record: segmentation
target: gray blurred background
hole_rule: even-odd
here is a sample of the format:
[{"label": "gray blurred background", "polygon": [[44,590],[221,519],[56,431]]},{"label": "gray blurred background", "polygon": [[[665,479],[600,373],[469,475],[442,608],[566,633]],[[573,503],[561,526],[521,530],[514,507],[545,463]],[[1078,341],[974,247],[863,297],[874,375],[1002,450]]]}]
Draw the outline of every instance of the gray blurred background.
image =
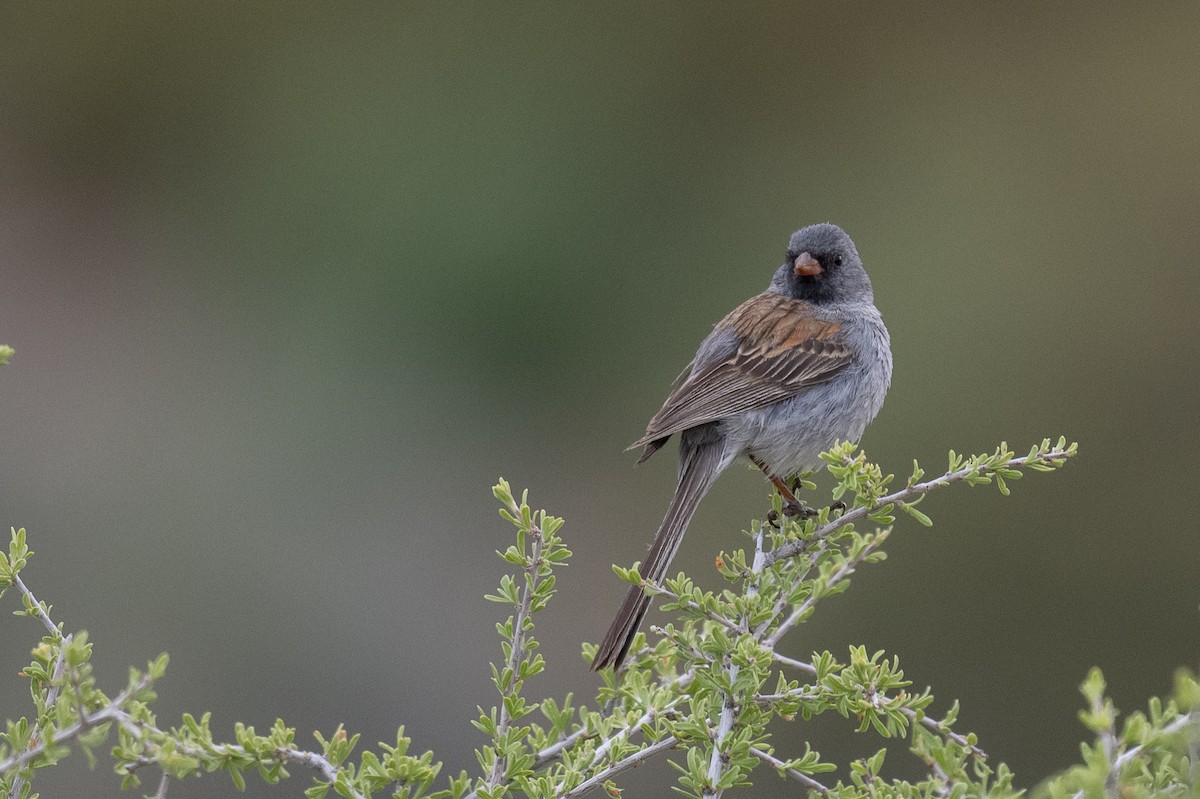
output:
[{"label": "gray blurred background", "polygon": [[[890,471],[943,467],[946,450],[973,451],[1063,434],[1081,442],[1081,457],[1060,474],[1029,476],[1004,500],[992,489],[955,488],[928,499],[932,531],[902,519],[885,564],[865,570],[787,644],[796,656],[860,643],[897,654],[916,687],[933,686],[939,713],[959,697],[962,723],[1027,786],[1078,759],[1077,686],[1093,663],[1104,668],[1119,706],[1132,711],[1168,689],[1175,667],[1200,663],[1200,594],[1195,513],[1200,165],[1200,7],[1194,3],[1002,4],[735,4],[341,5],[6,3],[0,11],[0,340],[18,351],[0,375],[0,524],[27,527],[37,556],[25,576],[61,622],[90,632],[103,688],[118,690],[130,665],[168,650],[172,662],[157,707],[162,724],[208,708],[225,738],[237,719],[264,729],[279,715],[308,735],[344,723],[368,742],[392,740],[398,723],[455,771],[475,768],[475,706],[493,704],[487,661],[498,656],[497,607],[483,600],[503,572],[494,551],[510,541],[488,490],[500,474],[559,516],[575,556],[539,629],[549,668],[530,693],[587,697],[597,682],[579,656],[581,639],[598,640],[624,592],[609,566],[641,559],[674,483],[674,447],[640,468],[624,453],[713,322],[765,285],[795,227],[832,219],[855,236],[894,340],[895,385],[863,444]],[[714,552],[743,545],[738,531],[766,508],[767,484],[748,470],[734,469],[703,504],[677,565],[715,587]],[[7,596],[0,622],[0,717],[28,713],[27,687],[16,677],[39,633]],[[799,735],[839,761],[873,752],[880,742],[837,718],[780,730],[780,753],[802,751]],[[34,783],[46,795],[119,796],[116,777],[76,756]],[[636,795],[664,794],[673,772],[659,764],[627,778]],[[228,796],[225,776],[173,786],[171,796]],[[298,796],[308,778],[274,789],[251,777],[246,796]],[[791,789],[763,770],[753,794]]]}]

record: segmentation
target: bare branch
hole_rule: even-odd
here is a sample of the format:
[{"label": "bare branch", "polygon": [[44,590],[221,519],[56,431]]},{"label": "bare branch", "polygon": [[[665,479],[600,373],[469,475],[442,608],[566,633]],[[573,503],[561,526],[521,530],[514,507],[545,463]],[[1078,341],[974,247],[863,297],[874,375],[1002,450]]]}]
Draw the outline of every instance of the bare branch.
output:
[{"label": "bare branch", "polygon": [[793,659],[775,652],[772,655],[775,662],[806,673],[815,676],[818,670],[809,663]]}]

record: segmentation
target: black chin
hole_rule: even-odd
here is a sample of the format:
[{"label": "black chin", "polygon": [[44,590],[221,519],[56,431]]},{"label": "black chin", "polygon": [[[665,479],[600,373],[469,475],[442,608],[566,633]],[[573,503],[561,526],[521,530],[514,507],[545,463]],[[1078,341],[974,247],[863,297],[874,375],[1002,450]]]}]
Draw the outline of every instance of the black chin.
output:
[{"label": "black chin", "polygon": [[817,304],[834,300],[830,284],[821,276],[794,276],[791,286],[793,290],[793,296],[797,299]]}]

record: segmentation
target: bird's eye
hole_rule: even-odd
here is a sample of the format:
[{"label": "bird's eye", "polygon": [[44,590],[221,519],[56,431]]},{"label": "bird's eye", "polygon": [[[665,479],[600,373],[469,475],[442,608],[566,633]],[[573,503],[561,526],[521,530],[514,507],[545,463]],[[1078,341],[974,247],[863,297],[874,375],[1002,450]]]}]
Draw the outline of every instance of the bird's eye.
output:
[{"label": "bird's eye", "polygon": [[834,264],[837,266],[841,266],[843,263],[843,258],[840,254],[834,257]]}]

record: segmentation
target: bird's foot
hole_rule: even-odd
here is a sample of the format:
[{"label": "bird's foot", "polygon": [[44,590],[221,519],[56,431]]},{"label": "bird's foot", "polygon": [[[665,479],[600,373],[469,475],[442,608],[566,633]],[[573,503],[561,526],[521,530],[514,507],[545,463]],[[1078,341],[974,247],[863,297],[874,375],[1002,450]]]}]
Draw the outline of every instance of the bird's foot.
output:
[{"label": "bird's foot", "polygon": [[785,499],[783,503],[783,511],[784,515],[790,518],[796,518],[805,519],[814,517],[818,515],[818,511],[813,508],[794,498],[790,499]]},{"label": "bird's foot", "polygon": [[845,502],[841,500],[838,500],[827,507],[830,514],[836,511],[843,513],[847,510],[847,506]]}]

